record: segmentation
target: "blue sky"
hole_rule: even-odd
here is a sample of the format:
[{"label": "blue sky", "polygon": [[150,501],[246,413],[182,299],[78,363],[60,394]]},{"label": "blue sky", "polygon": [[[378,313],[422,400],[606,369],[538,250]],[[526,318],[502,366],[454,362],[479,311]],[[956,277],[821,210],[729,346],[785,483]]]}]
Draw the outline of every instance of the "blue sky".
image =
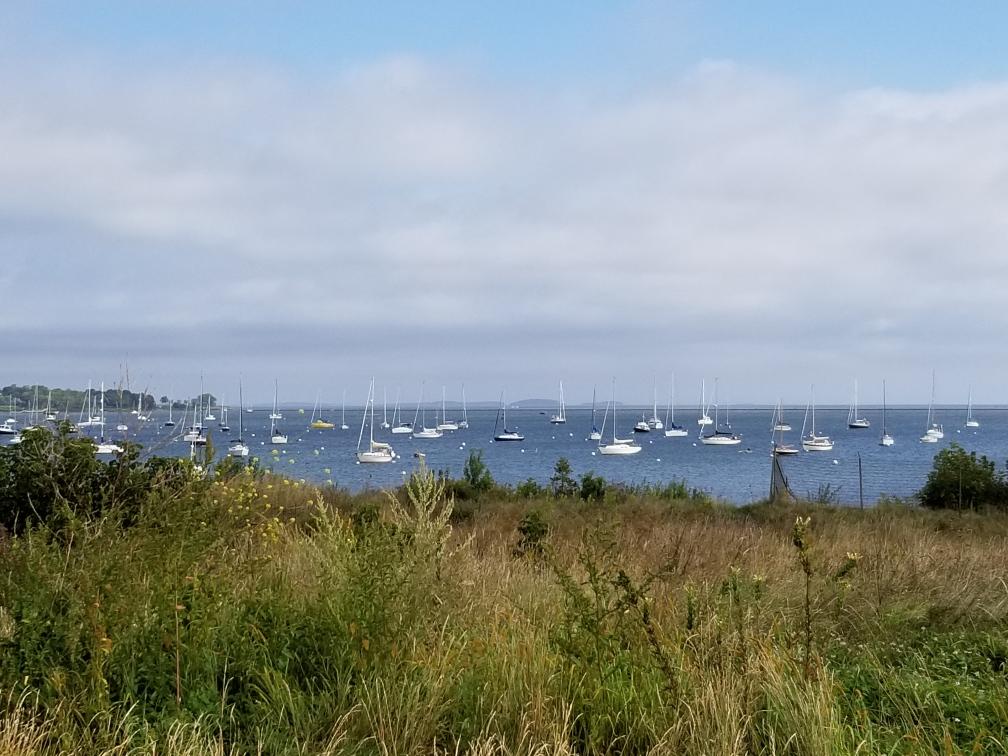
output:
[{"label": "blue sky", "polygon": [[40,2],[0,9],[9,44],[51,55],[74,51],[126,59],[174,61],[219,56],[260,59],[292,66],[336,67],[391,54],[411,53],[478,66],[498,74],[577,81],[587,76],[618,80],[626,76],[659,76],[677,72],[703,59],[726,59],[838,85],[872,85],[923,88],[1001,78],[1008,68],[1002,47],[1008,24],[1008,5],[990,0],[966,3],[856,0],[842,3],[776,2],[606,2],[596,1],[546,3],[523,0],[504,4],[453,2],[186,2],[154,0],[147,2]]},{"label": "blue sky", "polygon": [[939,372],[939,401],[961,401],[971,383],[977,402],[1008,402],[1000,382],[1008,240],[1008,59],[1000,52],[1008,6],[996,3],[554,3],[36,2],[0,6],[0,280],[10,303],[0,324],[1,383],[115,383],[124,358],[150,385],[194,388],[202,371],[212,385],[245,373],[253,401],[266,398],[275,375],[295,399],[311,399],[319,387],[395,385],[466,383],[473,398],[550,396],[559,377],[576,403],[615,373],[629,400],[643,400],[674,371],[687,386],[719,374],[724,392],[737,402],[803,401],[813,381],[822,401],[846,401],[854,376],[870,387],[888,378],[893,403],[927,401],[932,366]]}]

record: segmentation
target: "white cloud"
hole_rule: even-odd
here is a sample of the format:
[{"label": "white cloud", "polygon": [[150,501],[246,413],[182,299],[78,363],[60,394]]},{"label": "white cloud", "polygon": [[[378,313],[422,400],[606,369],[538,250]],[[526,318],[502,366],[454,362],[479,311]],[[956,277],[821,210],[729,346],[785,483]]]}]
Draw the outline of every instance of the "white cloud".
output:
[{"label": "white cloud", "polygon": [[[832,380],[839,399],[857,370],[920,383],[911,399],[926,395],[927,368],[945,354],[957,357],[947,370],[962,382],[985,360],[1008,323],[1002,304],[1006,270],[1008,84],[973,85],[939,92],[872,90],[830,94],[723,62],[704,63],[677,81],[641,83],[616,97],[591,90],[528,91],[403,57],[314,76],[228,64],[172,71],[51,70],[42,75],[8,70],[0,89],[0,207],[9,230],[0,241],[6,286],[14,294],[2,332],[9,347],[20,334],[83,329],[81,291],[87,312],[124,329],[126,349],[148,329],[282,330],[297,355],[299,333],[311,331],[313,341],[300,344],[306,366],[318,354],[317,328],[338,340],[349,331],[379,340],[404,331],[459,361],[492,385],[496,368],[479,360],[502,354],[480,334],[509,334],[506,361],[523,366],[526,386],[551,385],[557,373],[643,364],[646,375],[686,363],[692,371],[735,375],[736,394],[758,400]],[[366,373],[366,345],[339,363]],[[40,287],[47,293],[45,308],[31,306]],[[583,355],[585,333],[594,354]]]}]

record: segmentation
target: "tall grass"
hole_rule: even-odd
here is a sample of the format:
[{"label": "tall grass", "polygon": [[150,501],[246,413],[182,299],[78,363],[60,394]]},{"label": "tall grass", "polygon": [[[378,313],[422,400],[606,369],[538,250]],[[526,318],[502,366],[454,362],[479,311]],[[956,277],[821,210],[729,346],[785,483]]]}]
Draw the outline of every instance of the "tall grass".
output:
[{"label": "tall grass", "polygon": [[[693,495],[684,485],[672,492],[631,488],[600,503],[545,496],[521,499],[490,489],[460,521],[451,501],[452,485],[421,468],[406,487],[389,495],[373,492],[355,496],[267,474],[241,473],[160,501],[154,495],[128,528],[113,511],[55,532],[39,526],[0,544],[0,681],[5,691],[0,752],[16,754],[94,753],[571,754],[661,753],[782,754],[1005,752],[1008,741],[1008,587],[1008,517],[996,514],[942,514],[895,506],[862,512],[801,505],[732,509]],[[519,526],[530,511],[540,519],[535,548],[518,549]]]}]

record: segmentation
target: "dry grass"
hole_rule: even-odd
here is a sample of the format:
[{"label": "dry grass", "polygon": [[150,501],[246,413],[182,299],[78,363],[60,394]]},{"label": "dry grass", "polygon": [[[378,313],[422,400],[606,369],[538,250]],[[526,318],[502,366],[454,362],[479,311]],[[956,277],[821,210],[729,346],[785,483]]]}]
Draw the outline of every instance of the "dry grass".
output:
[{"label": "dry grass", "polygon": [[[443,509],[367,494],[356,498],[280,478],[240,476],[207,491],[207,512],[191,518],[173,559],[159,559],[153,529],[115,537],[96,528],[78,551],[42,543],[12,550],[5,558],[23,560],[0,595],[1,642],[27,655],[23,605],[41,584],[66,602],[80,595],[81,611],[115,648],[133,649],[79,675],[62,661],[58,671],[77,683],[75,698],[57,702],[43,678],[9,697],[0,729],[0,754],[105,753],[558,754],[590,753],[775,754],[1006,751],[1008,683],[996,664],[996,648],[1008,647],[1008,517],[889,508],[867,511],[762,506],[748,510],[635,497],[613,508],[567,500],[482,500],[475,516],[448,530]],[[159,664],[176,642],[163,636],[179,615],[182,708],[155,708],[129,676],[143,653]],[[515,557],[516,525],[532,509],[550,526],[543,556]],[[810,602],[807,607],[792,531],[796,516],[809,516]],[[98,575],[119,585],[115,596],[91,607]],[[802,637],[806,608],[813,633],[811,658],[805,659]],[[131,691],[104,703],[94,691],[106,691]],[[8,686],[28,671],[6,667]]]}]

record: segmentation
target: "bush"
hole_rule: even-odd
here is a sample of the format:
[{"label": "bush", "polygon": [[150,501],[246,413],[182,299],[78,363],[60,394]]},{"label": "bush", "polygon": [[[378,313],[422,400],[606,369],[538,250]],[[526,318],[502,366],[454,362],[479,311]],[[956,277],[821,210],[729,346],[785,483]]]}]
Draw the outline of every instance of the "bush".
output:
[{"label": "bush", "polygon": [[478,494],[485,494],[494,488],[494,480],[488,468],[483,460],[483,455],[481,450],[476,451],[471,451],[463,469],[463,478],[472,488]]},{"label": "bush", "polygon": [[578,495],[579,490],[578,485],[571,474],[571,467],[569,462],[565,457],[561,457],[556,461],[554,469],[554,474],[550,480],[550,490],[553,496],[560,497],[570,497]]},{"label": "bush", "polygon": [[171,497],[198,483],[189,460],[154,458],[140,462],[138,445],[123,443],[123,450],[106,463],[95,457],[95,443],[89,438],[72,436],[70,423],[63,423],[54,433],[44,429],[24,430],[21,444],[0,447],[0,524],[10,532],[19,533],[34,524],[41,523],[58,532],[73,519],[90,519],[116,509],[124,524],[132,523],[153,492]]},{"label": "bush", "polygon": [[517,527],[519,535],[519,540],[514,550],[514,555],[520,557],[529,556],[542,557],[544,553],[550,530],[547,521],[541,512],[537,510],[531,510],[524,515]]},{"label": "bush", "polygon": [[1003,474],[997,471],[994,462],[985,456],[979,456],[974,452],[967,452],[957,444],[953,443],[935,456],[932,469],[924,486],[919,494],[922,505],[931,508],[974,508],[988,506],[1002,508],[1008,507],[1008,485]]},{"label": "bush", "polygon": [[543,490],[539,483],[535,479],[530,477],[525,481],[517,486],[515,490],[516,495],[520,498],[530,499],[535,498],[541,495]]},{"label": "bush", "polygon": [[607,481],[601,476],[597,476],[591,470],[581,476],[580,495],[583,500],[588,501],[600,501],[604,500],[607,488]]}]

